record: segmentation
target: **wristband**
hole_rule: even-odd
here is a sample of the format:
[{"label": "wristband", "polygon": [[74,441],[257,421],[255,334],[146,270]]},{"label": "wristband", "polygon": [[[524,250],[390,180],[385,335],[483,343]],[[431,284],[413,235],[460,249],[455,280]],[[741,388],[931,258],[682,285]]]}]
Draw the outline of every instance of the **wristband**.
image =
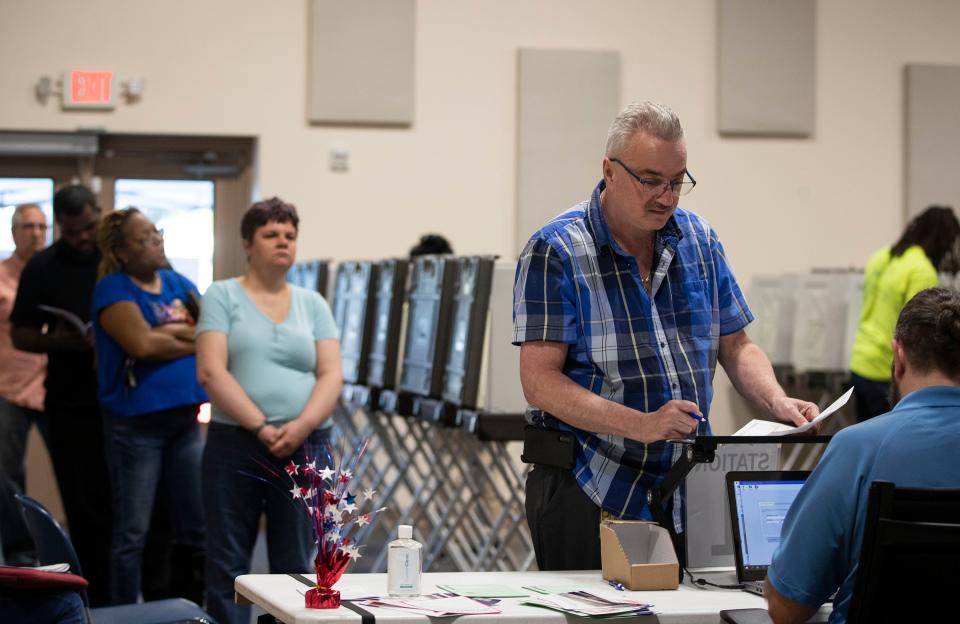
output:
[{"label": "wristband", "polygon": [[258,436],[259,432],[268,424],[266,420],[262,421],[258,426],[251,430],[252,433],[256,436]]}]

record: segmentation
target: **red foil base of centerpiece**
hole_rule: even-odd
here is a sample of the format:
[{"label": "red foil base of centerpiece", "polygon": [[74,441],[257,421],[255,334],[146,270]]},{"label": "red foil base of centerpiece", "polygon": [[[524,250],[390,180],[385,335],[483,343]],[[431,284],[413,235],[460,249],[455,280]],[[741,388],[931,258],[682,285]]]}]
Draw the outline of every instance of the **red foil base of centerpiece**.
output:
[{"label": "red foil base of centerpiece", "polygon": [[307,591],[305,595],[305,607],[313,609],[334,609],[340,607],[340,591],[332,589],[322,589],[318,587]]}]

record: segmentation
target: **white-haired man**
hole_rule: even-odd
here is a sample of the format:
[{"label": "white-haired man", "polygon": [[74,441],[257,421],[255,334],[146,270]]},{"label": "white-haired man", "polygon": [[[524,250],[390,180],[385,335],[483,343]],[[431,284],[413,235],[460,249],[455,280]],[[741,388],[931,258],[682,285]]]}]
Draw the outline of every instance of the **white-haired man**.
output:
[{"label": "white-haired man", "polygon": [[10,316],[22,271],[28,260],[45,246],[48,225],[45,214],[37,204],[23,204],[15,208],[11,221],[11,232],[15,247],[10,257],[0,263],[0,538],[5,562],[9,565],[34,565],[35,557],[33,543],[13,496],[14,492],[23,492],[25,485],[25,452],[28,433],[32,424],[36,424],[46,439],[43,409],[46,356],[20,351],[14,348],[10,338]]},{"label": "white-haired man", "polygon": [[[560,429],[575,437],[572,456],[563,456],[563,445],[550,451],[549,435],[525,446],[524,455],[538,460],[528,477],[526,507],[539,569],[590,569],[600,567],[598,528],[601,510],[618,518],[651,519],[646,492],[660,483],[681,449],[665,440],[711,434],[709,419],[713,375],[718,359],[738,391],[776,420],[800,425],[820,413],[814,404],[787,397],[775,378],[768,358],[747,337],[743,328],[753,319],[715,232],[700,216],[678,207],[679,198],[696,184],[688,169],[684,133],[675,112],[662,105],[646,102],[627,107],[611,124],[602,165],[603,177],[590,198],[560,215],[533,234],[519,258],[514,295],[514,343],[520,345],[521,378],[531,424],[548,429]],[[682,504],[674,502],[671,509],[675,530],[682,535]]]}]

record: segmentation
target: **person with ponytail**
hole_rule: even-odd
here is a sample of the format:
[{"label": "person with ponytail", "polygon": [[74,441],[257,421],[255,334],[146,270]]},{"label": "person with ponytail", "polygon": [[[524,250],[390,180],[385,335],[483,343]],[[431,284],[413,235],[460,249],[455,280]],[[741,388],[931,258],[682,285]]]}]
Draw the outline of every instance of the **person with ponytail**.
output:
[{"label": "person with ponytail", "polygon": [[956,262],[954,255],[960,242],[960,224],[952,208],[944,206],[931,206],[912,219],[897,242],[874,253],[867,263],[860,320],[851,355],[850,368],[857,406],[857,419],[861,422],[889,410],[888,395],[890,388],[892,354],[891,341],[898,314],[914,295],[924,289],[937,286],[939,282],[939,273],[948,262]]},{"label": "person with ponytail", "polygon": [[[892,345],[891,411],[838,432],[783,519],[780,544],[773,555],[764,592],[773,622],[806,622],[824,601],[836,591],[830,622],[841,624],[846,621],[857,579],[870,483],[877,481],[893,482],[897,488],[960,488],[960,463],[955,460],[960,432],[960,293],[940,287],[923,290],[907,302],[895,323]],[[940,601],[888,599],[889,621],[935,622],[954,601],[949,591],[954,581],[948,576],[931,580],[933,574],[921,569],[904,569],[897,584],[898,596],[914,597],[939,592]],[[882,600],[879,595],[867,599]]]},{"label": "person with ponytail", "polygon": [[194,328],[197,320],[187,307],[199,294],[193,282],[170,268],[164,253],[163,233],[137,208],[126,208],[103,216],[97,237],[102,255],[92,306],[97,357],[100,401],[104,414],[108,463],[113,487],[114,518],[110,576],[111,601],[115,604],[136,603],[141,586],[142,555],[154,505],[158,495],[167,497],[166,506],[177,547],[190,550],[195,558],[201,558],[205,540],[200,491],[201,436],[197,419],[198,406],[208,398],[196,379]]}]

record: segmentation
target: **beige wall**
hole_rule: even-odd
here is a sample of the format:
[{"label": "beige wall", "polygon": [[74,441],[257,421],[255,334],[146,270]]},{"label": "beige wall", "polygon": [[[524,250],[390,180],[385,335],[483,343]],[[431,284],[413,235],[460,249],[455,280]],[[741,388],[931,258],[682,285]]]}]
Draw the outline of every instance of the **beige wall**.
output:
[{"label": "beige wall", "polygon": [[[700,185],[683,204],[704,214],[716,226],[741,281],[756,273],[806,269],[812,265],[855,265],[900,231],[903,208],[903,65],[908,62],[960,64],[960,4],[951,0],[839,0],[818,3],[816,129],[814,139],[721,139],[717,134],[717,6],[712,0],[641,1],[637,0],[420,0],[417,17],[416,118],[412,129],[314,128],[305,124],[306,3],[302,0],[169,0],[160,3],[143,0],[4,0],[0,5],[0,129],[63,129],[100,125],[111,131],[255,135],[260,141],[258,187],[262,194],[280,194],[299,205],[303,214],[303,257],[361,258],[403,254],[426,228],[447,233],[458,252],[514,253],[516,50],[519,46],[619,50],[622,55],[622,101],[649,98],[667,102],[680,113],[687,132],[690,167]],[[52,101],[42,107],[31,95],[36,78],[73,68],[109,69],[147,81],[143,102],[108,113],[63,113]],[[331,146],[351,149],[352,169],[344,175],[327,171],[327,155]]]}]

